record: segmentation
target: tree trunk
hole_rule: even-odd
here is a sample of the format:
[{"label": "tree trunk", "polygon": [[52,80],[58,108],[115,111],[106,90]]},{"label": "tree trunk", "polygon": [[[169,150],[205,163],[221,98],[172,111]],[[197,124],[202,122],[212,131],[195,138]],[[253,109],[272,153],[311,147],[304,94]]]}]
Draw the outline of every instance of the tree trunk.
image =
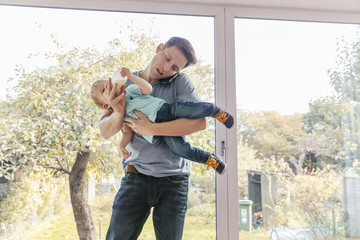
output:
[{"label": "tree trunk", "polygon": [[294,166],[296,170],[296,175],[303,174],[303,163],[306,156],[306,155],[303,151],[299,154],[299,158],[297,162],[297,159],[291,156],[290,159],[290,161]]},{"label": "tree trunk", "polygon": [[73,166],[69,179],[70,190],[71,202],[72,206],[78,233],[80,240],[96,240],[96,234],[94,224],[91,213],[91,210],[89,205],[84,191],[85,189],[85,177],[87,165],[89,161],[90,157],[90,151],[79,151],[77,154],[76,160]]}]

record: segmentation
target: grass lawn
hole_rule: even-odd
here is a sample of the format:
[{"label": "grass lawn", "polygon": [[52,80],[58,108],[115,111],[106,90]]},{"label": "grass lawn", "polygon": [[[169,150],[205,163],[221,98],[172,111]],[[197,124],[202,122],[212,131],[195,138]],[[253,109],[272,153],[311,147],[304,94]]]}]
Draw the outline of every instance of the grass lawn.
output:
[{"label": "grass lawn", "polygon": [[[74,217],[70,207],[70,209],[66,210],[60,215],[51,218],[38,224],[31,226],[29,230],[23,233],[20,240],[49,240],[47,239],[56,240],[79,240],[77,233]],[[183,240],[216,240],[216,225],[215,220],[202,216],[193,216],[187,215],[185,223],[185,227],[183,236]],[[92,208],[93,218],[98,239],[100,234],[99,227],[99,220],[101,217],[101,234],[103,240],[105,237],[109,222],[111,213],[111,207],[104,207],[98,208]],[[251,232],[247,232],[241,231],[239,234],[240,240],[265,240],[270,238],[264,229]],[[152,223],[152,217],[150,215],[138,240],[154,240],[155,236]]]},{"label": "grass lawn", "polygon": [[[72,211],[68,211],[59,216],[56,216],[48,220],[32,226],[30,229],[21,236],[21,240],[49,240],[47,239],[58,240],[71,239],[78,240],[78,237],[75,222]],[[206,225],[206,218],[200,217],[187,216],[186,221],[186,225],[183,239],[191,240],[208,239],[216,239],[215,230],[215,223],[211,222]],[[154,240],[155,236],[152,224],[151,215],[145,225],[139,240]],[[109,215],[101,217],[101,232],[102,238],[104,240],[110,219],[110,212]],[[93,217],[96,229],[98,240],[100,235],[99,226],[99,217],[94,214]],[[203,224],[199,227],[199,222]]]}]

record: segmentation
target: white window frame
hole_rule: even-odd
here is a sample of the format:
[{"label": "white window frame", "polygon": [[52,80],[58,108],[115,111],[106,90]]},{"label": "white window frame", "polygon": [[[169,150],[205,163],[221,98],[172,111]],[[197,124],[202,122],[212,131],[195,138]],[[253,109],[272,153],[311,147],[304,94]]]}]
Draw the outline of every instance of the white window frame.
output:
[{"label": "white window frame", "polygon": [[[237,17],[244,18],[291,20],[306,21],[350,23],[356,23],[360,24],[360,9],[354,9],[354,12],[348,11],[321,10],[286,8],[286,6],[266,7],[249,7],[245,6],[239,7],[222,4],[220,0],[218,4],[204,3],[193,4],[191,3],[177,3],[153,1],[144,1],[140,2],[136,1],[104,0],[100,1],[96,0],[61,0],[56,1],[46,0],[0,0],[0,4],[9,5],[44,7],[120,11],[151,13],[162,13],[188,15],[210,16],[214,17],[215,25],[215,90],[215,98],[218,105],[223,106],[236,117],[236,87],[235,64],[235,44],[234,21]],[[234,240],[239,239],[238,220],[238,197],[237,154],[237,138],[236,127],[228,131],[217,123],[216,134],[216,148],[217,154],[222,155],[222,142],[225,143],[226,150],[225,152],[228,169],[225,175],[216,178],[217,190],[217,239],[222,240]]]}]

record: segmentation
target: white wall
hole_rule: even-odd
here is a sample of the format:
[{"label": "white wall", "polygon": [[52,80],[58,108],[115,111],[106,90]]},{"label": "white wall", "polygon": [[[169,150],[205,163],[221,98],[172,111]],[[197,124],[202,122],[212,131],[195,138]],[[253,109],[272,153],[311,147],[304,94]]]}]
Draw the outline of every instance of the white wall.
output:
[{"label": "white wall", "polygon": [[[275,18],[301,20],[320,21],[339,22],[360,23],[360,0],[136,0],[132,1],[114,0],[58,0],[0,0],[0,4],[12,5],[33,6],[58,7],[67,8],[77,8],[111,10],[133,11],[146,12],[150,9],[154,12],[160,13],[162,12],[175,13],[182,9],[187,5],[188,14],[196,14],[200,11],[205,12],[210,8],[209,15],[213,15],[211,9],[217,8],[240,9],[235,12],[241,12],[243,17],[266,18]],[[275,15],[272,13],[275,11]]]},{"label": "white wall", "polygon": [[204,4],[213,4],[224,6],[258,6],[265,7],[290,8],[313,9],[317,9],[339,11],[343,11],[360,12],[360,0],[192,0],[158,0],[158,2],[178,2]]},{"label": "white wall", "polygon": [[[347,12],[355,14],[360,14],[360,0],[139,0],[131,2],[140,2],[159,5],[162,3],[182,3],[211,6],[212,5],[227,7],[234,7],[250,6],[255,7],[278,8],[293,8],[306,10],[310,11],[315,10],[321,10],[337,12]],[[0,4],[27,5],[44,5],[48,6],[61,5],[65,6],[72,3],[78,5],[88,4],[89,6],[100,5],[95,3],[100,3],[111,2],[121,4],[122,0],[105,0],[107,1],[95,0],[59,1],[43,0],[0,0]]]}]

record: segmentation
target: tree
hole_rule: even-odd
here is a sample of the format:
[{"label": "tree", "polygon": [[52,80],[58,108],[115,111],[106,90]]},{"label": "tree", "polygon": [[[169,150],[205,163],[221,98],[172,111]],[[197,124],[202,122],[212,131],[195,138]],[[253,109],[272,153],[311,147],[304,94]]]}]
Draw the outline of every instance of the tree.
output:
[{"label": "tree", "polygon": [[[48,54],[47,57],[56,61],[54,65],[46,69],[37,69],[27,74],[26,68],[17,68],[19,79],[16,88],[17,96],[8,99],[8,107],[2,109],[2,125],[7,127],[1,135],[1,161],[6,166],[2,168],[2,174],[8,175],[15,170],[21,168],[30,173],[41,168],[53,170],[55,175],[66,174],[69,179],[71,201],[80,239],[96,239],[94,224],[84,190],[87,171],[100,172],[96,169],[109,170],[116,173],[119,163],[116,145],[119,141],[119,135],[108,141],[103,140],[98,133],[97,124],[101,110],[95,107],[89,95],[92,82],[100,78],[107,78],[113,70],[121,66],[127,66],[131,69],[137,69],[147,63],[152,55],[149,49],[155,49],[156,39],[139,34],[132,36],[134,47],[129,49],[122,45],[121,40],[115,39],[110,43],[108,51],[101,53],[92,49],[81,49],[74,47],[64,52]],[[61,50],[66,47],[56,42]]]},{"label": "tree", "polygon": [[360,30],[358,30],[356,37],[351,41],[341,41],[338,45],[336,66],[329,71],[330,77],[330,83],[334,88],[338,95],[342,106],[341,111],[339,111],[339,116],[341,116],[343,143],[343,157],[345,160],[345,167],[350,168],[354,159],[358,158],[360,151]]},{"label": "tree", "polygon": [[343,108],[343,106],[340,100],[337,96],[327,96],[314,100],[309,103],[309,112],[304,115],[304,123],[308,136],[316,140],[317,144],[314,146],[317,153],[317,157],[325,163],[341,167],[343,161],[341,149],[342,149],[343,137],[341,113]]},{"label": "tree", "polygon": [[[3,165],[0,169],[1,175],[11,178],[14,171],[20,168],[29,173],[43,168],[53,171],[55,176],[63,175],[68,177],[71,201],[80,239],[97,239],[90,209],[84,192],[87,170],[99,175],[100,171],[118,175],[121,168],[117,148],[119,141],[120,134],[116,135],[109,140],[105,140],[99,136],[98,123],[101,110],[94,105],[90,96],[90,86],[96,80],[110,77],[112,72],[122,66],[126,66],[133,70],[143,69],[149,63],[159,41],[158,37],[143,30],[142,34],[133,34],[129,36],[132,45],[125,46],[120,39],[115,39],[110,42],[108,50],[101,52],[91,49],[82,49],[75,47],[67,47],[54,40],[59,48],[59,52],[45,55],[49,60],[55,63],[50,67],[27,72],[25,66],[17,69],[18,84],[15,88],[17,95],[9,98],[0,112],[2,131],[0,137],[0,160]],[[200,85],[206,100],[211,99],[212,71],[209,65],[203,65],[201,61],[197,65],[189,69],[189,74],[196,84]],[[210,148],[211,142],[202,142],[205,148]],[[201,135],[194,138],[200,140]],[[211,128],[207,134],[211,134]]]},{"label": "tree", "polygon": [[322,156],[327,163],[333,164],[337,165],[337,169],[352,166],[352,161],[358,157],[360,153],[360,125],[359,121],[360,107],[360,98],[359,94],[360,80],[360,34],[358,33],[356,38],[352,41],[342,41],[338,43],[336,64],[333,68],[329,70],[330,84],[334,87],[336,94],[332,96],[324,97],[314,100],[309,104],[310,110],[304,117],[304,122],[307,132],[316,138],[323,139],[323,147]]},{"label": "tree", "polygon": [[254,149],[256,150],[256,158],[265,158],[274,155],[279,158],[289,158],[289,157],[297,154],[297,150],[293,148],[299,138],[301,138],[305,133],[302,124],[302,114],[286,115],[281,115],[277,112],[273,111],[267,112],[241,112],[239,117],[241,124],[238,133],[243,141]]},{"label": "tree", "polygon": [[306,129],[307,121],[313,120],[313,115],[309,114],[304,114],[282,115],[276,112],[240,112],[238,118],[242,124],[239,129],[238,135],[240,136],[244,145],[247,145],[255,150],[257,159],[263,159],[268,157],[274,155],[278,158],[282,158],[290,163],[295,173],[300,174],[304,174],[303,170],[306,166],[311,169],[316,169],[320,165],[324,153],[329,151],[328,141],[324,136],[312,133]]}]

